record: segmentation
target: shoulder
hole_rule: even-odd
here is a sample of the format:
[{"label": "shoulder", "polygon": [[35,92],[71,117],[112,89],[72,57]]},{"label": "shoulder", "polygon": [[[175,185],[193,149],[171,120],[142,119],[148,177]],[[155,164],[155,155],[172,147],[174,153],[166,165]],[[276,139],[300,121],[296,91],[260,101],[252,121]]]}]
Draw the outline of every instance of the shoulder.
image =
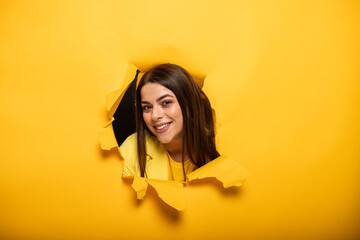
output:
[{"label": "shoulder", "polygon": [[127,137],[127,138],[121,145],[119,148],[121,154],[124,159],[130,154],[132,154],[134,151],[136,154],[137,150],[137,134],[135,133]]},{"label": "shoulder", "polygon": [[120,154],[124,161],[123,173],[122,174],[123,177],[130,176],[140,176],[140,174],[137,155],[137,145],[136,141],[137,137],[135,132],[135,134],[130,135],[122,144],[119,148],[119,150]]},{"label": "shoulder", "polygon": [[[160,173],[163,175],[166,171],[165,164],[167,163],[166,159],[166,152],[162,144],[158,141],[156,137],[149,133],[146,133],[146,149],[147,159],[146,170],[149,176],[156,176]],[[127,138],[122,144],[119,148],[120,154],[124,161],[123,177],[130,176],[140,176],[140,170],[138,158],[137,147],[137,135],[138,134],[134,133]],[[161,176],[162,179],[167,176]]]},{"label": "shoulder", "polygon": [[[133,152],[137,153],[137,133],[133,133],[135,134],[130,135],[122,144],[119,148],[122,157],[126,157],[124,155],[132,154]],[[158,141],[156,137],[147,132],[146,132],[145,136],[146,148],[148,154],[150,154],[153,152],[163,148],[162,144]]]}]

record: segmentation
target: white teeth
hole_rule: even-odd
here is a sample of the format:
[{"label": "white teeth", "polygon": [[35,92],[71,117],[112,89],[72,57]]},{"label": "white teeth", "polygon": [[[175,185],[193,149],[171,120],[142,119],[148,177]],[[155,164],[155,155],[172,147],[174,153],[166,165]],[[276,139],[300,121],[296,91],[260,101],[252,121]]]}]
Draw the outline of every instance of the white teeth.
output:
[{"label": "white teeth", "polygon": [[160,130],[168,126],[170,124],[165,124],[159,127],[154,127],[158,130]]}]

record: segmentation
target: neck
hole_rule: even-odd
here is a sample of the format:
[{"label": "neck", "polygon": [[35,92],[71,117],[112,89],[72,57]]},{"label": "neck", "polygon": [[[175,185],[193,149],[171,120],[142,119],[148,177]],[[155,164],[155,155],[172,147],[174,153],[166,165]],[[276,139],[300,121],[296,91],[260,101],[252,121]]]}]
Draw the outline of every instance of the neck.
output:
[{"label": "neck", "polygon": [[[173,160],[177,162],[182,162],[182,141],[180,142],[173,142],[166,144],[164,144],[164,148],[165,148]],[[184,158],[185,160],[185,155]]]}]

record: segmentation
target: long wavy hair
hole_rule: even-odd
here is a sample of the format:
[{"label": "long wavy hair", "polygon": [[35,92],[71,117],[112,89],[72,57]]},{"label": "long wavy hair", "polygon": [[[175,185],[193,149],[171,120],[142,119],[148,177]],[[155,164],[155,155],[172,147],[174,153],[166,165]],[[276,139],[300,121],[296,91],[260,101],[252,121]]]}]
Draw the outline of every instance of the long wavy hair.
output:
[{"label": "long wavy hair", "polygon": [[146,131],[152,134],[145,124],[143,117],[143,110],[141,104],[141,90],[143,86],[149,83],[156,83],[161,85],[172,91],[175,95],[180,105],[183,116],[183,126],[182,159],[184,179],[186,179],[184,164],[184,156],[188,156],[190,160],[198,168],[220,156],[216,149],[215,142],[214,120],[210,103],[207,97],[188,72],[178,65],[168,63],[154,66],[143,75],[139,82],[136,92],[136,120],[137,142],[137,148],[139,164],[142,177],[146,177],[146,144],[145,137]]}]

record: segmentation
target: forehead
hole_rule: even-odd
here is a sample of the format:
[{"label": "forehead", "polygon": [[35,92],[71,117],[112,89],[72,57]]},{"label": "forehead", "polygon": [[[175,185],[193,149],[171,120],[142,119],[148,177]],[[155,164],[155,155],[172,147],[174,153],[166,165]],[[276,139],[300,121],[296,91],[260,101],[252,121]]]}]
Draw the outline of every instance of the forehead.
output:
[{"label": "forehead", "polygon": [[157,83],[146,83],[142,88],[140,92],[141,94],[141,99],[147,101],[155,101],[159,98],[165,95],[170,95],[174,97],[175,97],[175,94],[169,89]]}]

